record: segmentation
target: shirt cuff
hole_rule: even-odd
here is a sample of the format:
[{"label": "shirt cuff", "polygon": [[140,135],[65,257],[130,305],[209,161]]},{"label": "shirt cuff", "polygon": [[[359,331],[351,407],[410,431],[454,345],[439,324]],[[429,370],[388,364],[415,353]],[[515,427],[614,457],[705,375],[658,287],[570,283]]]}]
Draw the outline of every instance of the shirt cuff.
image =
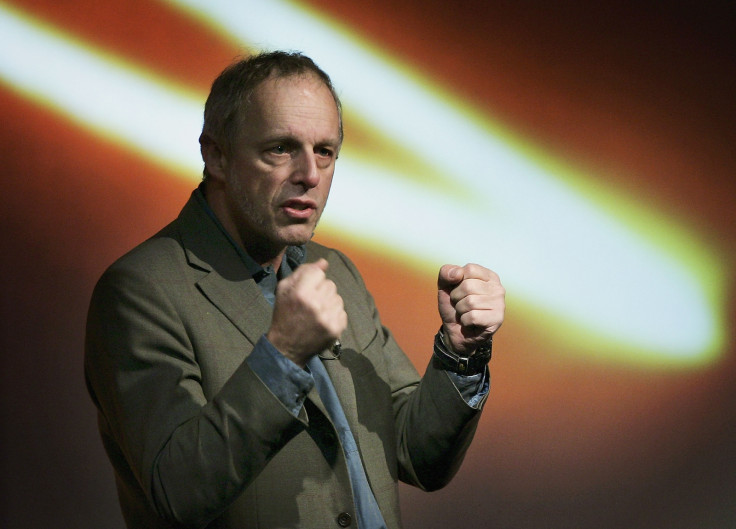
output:
[{"label": "shirt cuff", "polygon": [[490,389],[490,377],[488,367],[483,372],[468,376],[461,375],[450,371],[445,371],[468,405],[474,408],[478,408],[483,402]]},{"label": "shirt cuff", "polygon": [[253,350],[246,360],[247,364],[278,399],[294,416],[298,416],[307,394],[314,386],[314,380],[311,374],[295,364],[278,351],[268,340],[264,334],[256,344]]}]

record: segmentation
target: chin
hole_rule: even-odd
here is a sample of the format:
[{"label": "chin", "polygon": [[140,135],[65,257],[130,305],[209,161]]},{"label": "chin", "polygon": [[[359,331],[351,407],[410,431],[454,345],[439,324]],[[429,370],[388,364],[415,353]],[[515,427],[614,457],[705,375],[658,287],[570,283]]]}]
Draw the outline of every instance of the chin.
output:
[{"label": "chin", "polygon": [[297,246],[305,244],[311,240],[313,233],[313,227],[304,227],[304,229],[295,230],[291,229],[280,234],[280,238],[283,244],[287,246]]}]

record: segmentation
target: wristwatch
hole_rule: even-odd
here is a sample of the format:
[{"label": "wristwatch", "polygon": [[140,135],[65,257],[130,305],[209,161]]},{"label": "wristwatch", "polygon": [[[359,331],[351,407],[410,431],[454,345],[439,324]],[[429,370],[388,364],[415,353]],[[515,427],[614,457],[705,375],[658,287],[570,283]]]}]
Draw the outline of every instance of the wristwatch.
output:
[{"label": "wristwatch", "polygon": [[471,356],[463,357],[453,352],[444,342],[444,334],[441,327],[435,337],[434,348],[434,360],[441,368],[464,376],[474,375],[483,372],[492,355],[492,337],[478,347]]}]

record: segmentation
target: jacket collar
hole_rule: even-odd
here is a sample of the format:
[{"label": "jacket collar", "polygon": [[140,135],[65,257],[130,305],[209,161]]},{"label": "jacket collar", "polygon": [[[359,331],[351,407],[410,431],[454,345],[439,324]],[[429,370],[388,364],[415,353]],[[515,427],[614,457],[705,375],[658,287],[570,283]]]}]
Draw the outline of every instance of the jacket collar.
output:
[{"label": "jacket collar", "polygon": [[269,327],[271,316],[271,307],[262,294],[258,286],[236,250],[198,202],[195,190],[178,217],[178,232],[189,266],[204,272],[196,282],[200,291],[254,344]]}]

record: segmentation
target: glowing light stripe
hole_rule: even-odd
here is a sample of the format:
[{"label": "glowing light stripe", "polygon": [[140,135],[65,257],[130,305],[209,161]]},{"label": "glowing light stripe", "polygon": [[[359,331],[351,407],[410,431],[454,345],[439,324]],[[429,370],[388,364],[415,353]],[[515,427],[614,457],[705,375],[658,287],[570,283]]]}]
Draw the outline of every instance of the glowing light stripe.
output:
[{"label": "glowing light stripe", "polygon": [[[702,363],[719,346],[719,318],[693,272],[676,259],[653,247],[556,180],[553,176],[489,133],[486,127],[467,121],[459,112],[372,55],[313,18],[287,4],[266,1],[268,12],[259,13],[260,3],[247,4],[249,19],[257,20],[256,30],[239,29],[233,22],[241,19],[231,3],[185,4],[218,21],[245,42],[271,47],[302,48],[333,74],[347,105],[363,114],[363,118],[444,171],[469,190],[466,199],[451,198],[395,174],[357,163],[345,149],[324,223],[387,244],[411,256],[432,262],[473,260],[490,264],[501,273],[510,292],[551,314],[572,320],[599,335],[650,354],[628,361]],[[196,147],[203,95],[199,101],[129,66],[92,51],[0,6],[0,29],[6,45],[0,56],[0,79],[102,134],[116,137],[158,161],[198,175],[201,166]],[[56,66],[36,75],[27,65],[42,64],[52,55]],[[585,253],[593,241],[601,241],[597,254]],[[387,101],[396,103],[388,112],[377,113]],[[372,82],[351,82],[367,72]],[[687,326],[682,326],[682,307],[687,307]],[[13,49],[29,50],[27,54],[7,53]],[[435,126],[425,120],[431,115]]]},{"label": "glowing light stripe", "polygon": [[[697,247],[697,271],[687,266],[694,256],[673,256],[654,241],[643,239],[622,223],[596,209],[594,205],[508,143],[490,133],[490,127],[468,119],[468,114],[437,96],[405,74],[337,28],[286,1],[232,3],[224,0],[176,0],[172,1],[251,46],[269,49],[299,49],[311,56],[333,76],[345,105],[387,136],[416,153],[471,191],[464,201],[450,201],[447,196],[400,181],[395,173],[379,179],[380,171],[342,159],[325,221],[395,248],[431,262],[476,260],[491,265],[501,273],[510,293],[557,316],[561,314],[615,344],[630,348],[629,361],[698,363],[712,357],[722,343],[721,321],[705,283],[722,281],[722,271],[710,265],[717,260],[707,248]],[[671,229],[660,234],[666,239],[676,231]],[[626,349],[616,355],[627,357]]]},{"label": "glowing light stripe", "polygon": [[143,72],[117,58],[91,49],[51,28],[0,4],[0,33],[3,43],[0,47],[0,78],[11,88],[34,100],[63,114],[72,121],[125,144],[147,157],[176,169],[189,171],[201,163],[197,140],[201,128],[203,99],[156,78],[153,74]]}]

